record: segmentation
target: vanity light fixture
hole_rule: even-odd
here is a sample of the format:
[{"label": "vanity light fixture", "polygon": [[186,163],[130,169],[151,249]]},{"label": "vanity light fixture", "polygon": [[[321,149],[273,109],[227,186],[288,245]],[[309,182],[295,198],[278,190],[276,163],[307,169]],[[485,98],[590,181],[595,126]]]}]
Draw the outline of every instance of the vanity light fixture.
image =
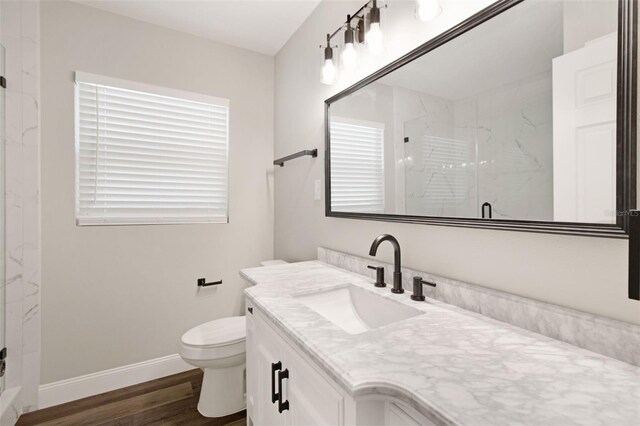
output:
[{"label": "vanity light fixture", "polygon": [[366,42],[368,46],[369,50],[372,54],[376,55],[382,52],[384,48],[383,41],[383,34],[381,29],[380,20],[380,8],[377,7],[377,0],[372,0],[372,5],[371,9],[369,13],[369,29],[366,35]]},{"label": "vanity light fixture", "polygon": [[438,0],[415,0],[415,14],[417,19],[423,22],[427,22],[432,20],[439,16],[442,11]]},{"label": "vanity light fixture", "polygon": [[354,70],[357,65],[358,55],[356,50],[354,30],[351,26],[351,16],[347,15],[346,28],[344,34],[344,46],[341,54],[342,64],[345,70],[349,72]]},{"label": "vanity light fixture", "polygon": [[337,68],[333,60],[333,49],[330,44],[331,38],[330,34],[327,34],[327,44],[324,50],[324,60],[323,65],[321,69],[321,83],[328,85],[334,84],[337,79]]},{"label": "vanity light fixture", "polygon": [[[381,8],[387,8],[386,3],[383,2],[382,6],[378,8],[378,0],[369,0],[352,15],[347,15],[347,21],[332,33],[327,34],[327,43],[320,46],[323,50],[323,56],[321,68],[321,83],[330,85],[337,81],[338,69],[333,58],[333,47],[330,40],[337,35],[343,33],[344,37],[344,45],[340,53],[340,59],[344,71],[351,72],[356,68],[362,52],[359,51],[359,45],[366,44],[372,54],[378,54],[384,49],[383,36],[381,28]],[[350,23],[357,20],[355,28]]]}]

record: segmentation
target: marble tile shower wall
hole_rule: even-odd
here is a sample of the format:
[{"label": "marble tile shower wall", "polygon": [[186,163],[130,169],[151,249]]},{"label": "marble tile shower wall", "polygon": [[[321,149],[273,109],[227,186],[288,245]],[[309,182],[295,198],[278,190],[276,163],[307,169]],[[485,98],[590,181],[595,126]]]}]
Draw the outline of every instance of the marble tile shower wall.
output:
[{"label": "marble tile shower wall", "polygon": [[552,155],[552,99],[551,72],[546,72],[461,100],[450,100],[401,88],[394,88],[396,142],[404,162],[406,214],[459,217],[480,217],[480,204],[488,201],[493,207],[493,218],[553,220]]},{"label": "marble tile shower wall", "polygon": [[[447,216],[474,216],[476,212],[476,171],[470,165],[475,159],[475,139],[467,129],[465,135],[455,127],[455,113],[453,101],[439,97],[399,87],[393,87],[395,143],[404,167],[399,168],[398,182],[404,181],[405,187],[397,192],[404,198],[405,210],[399,212],[410,215]],[[455,166],[455,169],[443,168],[445,162]]]},{"label": "marble tile shower wall", "polygon": [[26,411],[36,408],[40,371],[40,231],[39,162],[39,3],[30,1],[2,1],[0,5],[0,39],[5,48],[6,76],[7,80],[6,99],[6,266],[5,288],[6,292],[6,333],[7,359],[6,388],[21,387],[22,408]]},{"label": "marble tile shower wall", "polygon": [[553,220],[553,165],[552,154],[553,150],[552,103],[552,81],[551,70],[479,95],[472,101],[476,104],[478,159],[478,201],[481,205],[486,201],[493,205],[493,218],[514,219]]},{"label": "marble tile shower wall", "polygon": [[[603,317],[486,288],[403,267],[403,286],[408,292],[412,291],[411,277],[418,275],[429,281],[437,283],[437,288],[425,287],[425,295],[430,298],[454,305],[521,328],[635,365],[640,366],[640,326]],[[371,261],[362,257],[324,248],[318,247],[318,260],[337,267],[374,279],[375,272],[367,268]],[[375,260],[375,265],[385,266],[385,282],[392,282],[393,265]]]}]

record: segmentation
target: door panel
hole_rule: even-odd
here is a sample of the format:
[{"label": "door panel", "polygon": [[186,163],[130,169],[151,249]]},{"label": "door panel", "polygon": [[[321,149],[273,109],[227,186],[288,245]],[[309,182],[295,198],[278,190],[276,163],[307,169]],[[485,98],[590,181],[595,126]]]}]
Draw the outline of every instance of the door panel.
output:
[{"label": "door panel", "polygon": [[615,223],[616,165],[616,33],[588,42],[584,47],[554,59],[553,64],[553,132],[554,220],[576,222]]},{"label": "door panel", "polygon": [[[609,218],[614,217],[616,171],[615,156],[616,146],[615,123],[605,123],[603,124],[579,128],[576,133],[576,209],[577,220],[584,222],[602,222]],[[603,211],[603,206],[610,206],[610,211]]]},{"label": "door panel", "polygon": [[255,365],[255,385],[256,393],[254,401],[254,424],[258,426],[279,426],[284,424],[284,416],[278,412],[277,403],[272,403],[272,363],[284,362],[284,342],[267,324],[259,315],[256,310],[254,311],[256,348],[254,361]]},{"label": "door panel", "polygon": [[290,376],[286,386],[287,390],[286,395],[289,400],[290,412],[287,424],[292,426],[307,425],[344,425],[344,399],[341,393],[329,382],[304,358],[293,347],[287,346],[285,351],[286,366],[290,372]]},{"label": "door panel", "polygon": [[[248,386],[247,405],[248,413],[254,425],[258,426],[287,425],[298,426],[305,425],[345,425],[345,400],[340,390],[302,355],[275,331],[261,313],[252,306],[253,313],[247,316],[247,360]],[[278,413],[278,402],[272,403],[272,363],[282,362],[282,370],[288,370],[290,376],[282,381],[282,390],[278,385],[278,374],[275,375],[276,392],[282,392],[282,401],[289,401],[289,409]]]}]

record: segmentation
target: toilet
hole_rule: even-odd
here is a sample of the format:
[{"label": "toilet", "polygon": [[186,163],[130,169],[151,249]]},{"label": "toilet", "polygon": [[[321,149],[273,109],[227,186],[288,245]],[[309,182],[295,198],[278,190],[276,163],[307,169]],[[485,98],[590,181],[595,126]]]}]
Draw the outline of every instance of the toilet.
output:
[{"label": "toilet", "polygon": [[220,417],[235,413],[244,409],[246,405],[245,393],[246,345],[246,319],[243,315],[218,319],[202,324],[191,329],[181,337],[180,356],[188,363],[203,370],[204,374],[200,396],[197,408],[204,417]]}]

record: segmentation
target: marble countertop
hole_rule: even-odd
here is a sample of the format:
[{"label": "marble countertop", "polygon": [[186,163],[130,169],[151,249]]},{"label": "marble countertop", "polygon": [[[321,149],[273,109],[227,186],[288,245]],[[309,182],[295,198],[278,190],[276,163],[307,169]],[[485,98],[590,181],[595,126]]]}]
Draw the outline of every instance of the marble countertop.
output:
[{"label": "marble countertop", "polygon": [[[367,395],[391,395],[404,401],[431,419],[444,424],[469,425],[601,425],[640,426],[640,368],[432,299],[422,302],[411,301],[408,294],[392,294],[388,288],[375,288],[369,278],[316,261],[246,269],[240,274],[257,286],[244,290],[247,296],[276,326],[349,394],[356,398]],[[353,336],[297,301],[293,296],[350,284],[425,311],[421,315]]]}]

